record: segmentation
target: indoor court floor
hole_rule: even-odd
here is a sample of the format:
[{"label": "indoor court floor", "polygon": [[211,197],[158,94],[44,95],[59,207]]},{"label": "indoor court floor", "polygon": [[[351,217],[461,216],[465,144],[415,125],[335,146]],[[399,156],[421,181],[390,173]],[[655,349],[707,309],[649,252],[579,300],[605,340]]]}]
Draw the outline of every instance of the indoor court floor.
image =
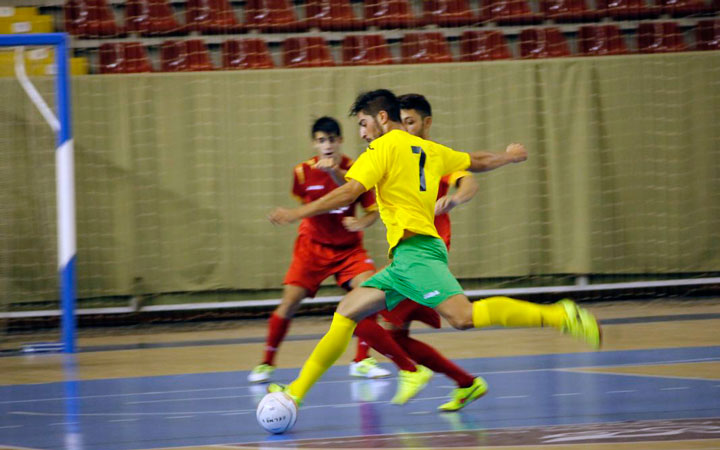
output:
[{"label": "indoor court floor", "polygon": [[[442,375],[436,375],[426,389],[404,407],[390,404],[397,379],[363,380],[349,378],[347,366],[354,352],[352,347],[307,396],[294,429],[284,435],[269,435],[256,424],[255,406],[264,393],[265,385],[251,385],[246,381],[247,371],[260,361],[265,335],[265,320],[239,321],[224,329],[202,327],[189,331],[167,328],[165,333],[131,332],[96,333],[81,337],[77,355],[8,355],[0,357],[0,449],[96,450],[296,448],[300,449],[359,448],[602,450],[616,449],[651,450],[720,449],[720,300],[675,299],[669,300],[596,303],[587,305],[602,321],[605,340],[603,350],[595,352],[569,337],[547,329],[489,329],[458,332],[445,326],[440,330],[414,327],[414,336],[433,345],[472,373],[484,376],[491,387],[487,395],[457,413],[438,413],[435,407],[444,402],[454,385]],[[295,320],[279,354],[276,380],[289,382],[329,324],[329,317],[301,317]],[[396,370],[382,356],[383,366]]]}]

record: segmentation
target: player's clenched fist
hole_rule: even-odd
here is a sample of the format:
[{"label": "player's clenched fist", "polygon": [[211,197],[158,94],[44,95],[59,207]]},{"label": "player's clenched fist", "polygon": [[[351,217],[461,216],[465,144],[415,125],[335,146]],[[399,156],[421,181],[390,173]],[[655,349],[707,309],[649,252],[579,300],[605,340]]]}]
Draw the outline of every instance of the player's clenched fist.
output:
[{"label": "player's clenched fist", "polygon": [[512,158],[513,162],[518,163],[526,160],[528,156],[527,150],[525,148],[522,144],[515,143],[511,143],[506,147],[506,151]]},{"label": "player's clenched fist", "polygon": [[276,225],[283,225],[291,223],[297,220],[297,217],[294,210],[283,208],[277,208],[268,215],[270,222]]},{"label": "player's clenched fist", "polygon": [[357,218],[352,216],[348,216],[343,218],[342,223],[345,229],[351,232],[357,232],[363,230],[364,226]]},{"label": "player's clenched fist", "polygon": [[313,168],[316,169],[322,170],[326,172],[330,172],[338,169],[338,165],[333,158],[321,158],[314,164]]},{"label": "player's clenched fist", "polygon": [[435,210],[435,216],[447,213],[454,208],[457,204],[451,196],[444,196],[438,199],[436,203]]}]

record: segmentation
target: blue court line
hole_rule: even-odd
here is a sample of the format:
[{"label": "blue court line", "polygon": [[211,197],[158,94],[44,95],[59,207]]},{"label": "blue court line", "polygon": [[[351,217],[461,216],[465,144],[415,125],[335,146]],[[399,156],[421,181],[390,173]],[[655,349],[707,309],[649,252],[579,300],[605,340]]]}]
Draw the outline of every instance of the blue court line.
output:
[{"label": "blue court line", "polygon": [[[606,422],[610,421],[720,417],[720,381],[564,371],[571,368],[673,363],[720,360],[720,346],[464,359],[456,362],[471,372],[482,374],[490,384],[489,394],[458,414],[436,414],[435,407],[446,399],[451,382],[437,375],[426,390],[403,408],[389,404],[396,380],[354,381],[347,376],[347,366],[332,367],[308,396],[295,429],[289,434],[274,438],[269,436],[255,424],[254,407],[264,393],[262,387],[247,385],[245,371],[97,380],[0,387],[0,444],[55,450],[64,449],[69,434],[80,440],[84,450],[122,450],[184,446],[370,435],[492,429],[508,427]],[[279,381],[287,381],[297,375],[297,368],[277,370]]]}]

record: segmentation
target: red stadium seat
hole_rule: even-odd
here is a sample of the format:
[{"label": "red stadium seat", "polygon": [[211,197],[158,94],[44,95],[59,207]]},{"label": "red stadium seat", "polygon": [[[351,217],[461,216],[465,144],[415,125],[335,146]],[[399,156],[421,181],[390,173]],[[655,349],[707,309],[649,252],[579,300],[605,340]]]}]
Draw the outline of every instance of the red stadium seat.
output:
[{"label": "red stadium seat", "polygon": [[188,0],[186,6],[186,23],[190,31],[195,31],[207,34],[232,33],[244,32],[244,27],[238,23],[233,10],[228,0]]},{"label": "red stadium seat", "polygon": [[411,28],[416,26],[418,22],[413,15],[411,9],[410,4],[408,0],[365,0],[365,19],[368,26],[373,26],[381,28]]},{"label": "red stadium seat", "polygon": [[353,12],[351,4],[349,0],[306,0],[305,7],[307,25],[311,28],[318,28],[324,31],[345,31],[360,30],[365,28],[365,24],[363,20],[357,18]]},{"label": "red stadium seat", "polygon": [[687,48],[684,42],[683,35],[676,22],[654,22],[650,23],[641,23],[638,28],[637,35],[638,51],[642,53],[660,53],[686,51]]},{"label": "red stadium seat", "polygon": [[67,0],[64,9],[64,21],[65,31],[75,36],[82,38],[96,38],[117,37],[124,34],[124,29],[116,24],[113,13],[105,0]]},{"label": "red stadium seat", "polygon": [[495,22],[501,25],[516,25],[533,24],[540,23],[543,19],[543,15],[532,12],[527,0],[489,0],[489,4],[483,9],[482,14],[483,21],[490,21]]},{"label": "red stadium seat", "polygon": [[596,8],[598,12],[605,16],[618,20],[638,20],[658,17],[661,12],[661,8],[654,6],[650,6],[646,5],[645,0],[596,0]]},{"label": "red stadium seat", "polygon": [[663,12],[677,17],[704,14],[711,14],[714,10],[713,6],[706,4],[704,0],[657,0],[659,8],[660,6]]},{"label": "red stadium seat", "polygon": [[187,27],[178,23],[173,14],[172,10],[166,0],[127,0],[125,7],[125,25],[128,32],[140,34],[144,36],[157,36],[187,34]]},{"label": "red stadium seat", "polygon": [[570,56],[570,52],[568,44],[565,38],[559,29],[555,27],[550,27],[546,28],[531,28],[522,30],[519,37],[520,43],[520,56],[527,59],[561,57]]},{"label": "red stadium seat", "polygon": [[422,21],[424,25],[435,25],[443,27],[464,26],[472,25],[481,21],[474,14],[470,8],[468,0],[423,0],[423,19]]},{"label": "red stadium seat", "polygon": [[720,20],[701,20],[703,21],[698,21],[696,31],[696,50],[720,50]]},{"label": "red stadium seat", "polygon": [[472,30],[463,32],[460,39],[460,60],[468,62],[473,61],[482,61],[504,59],[508,59],[512,58],[510,51],[505,39],[504,34],[500,31],[476,31]]},{"label": "red stadium seat", "polygon": [[245,6],[245,25],[249,28],[259,30],[263,32],[295,32],[307,30],[307,23],[299,21],[293,8],[286,0],[247,0]]},{"label": "red stadium seat", "polygon": [[403,38],[401,47],[402,59],[402,64],[427,63],[441,63],[453,61],[448,44],[443,34],[439,32],[427,32],[423,33],[407,33]]},{"label": "red stadium seat", "polygon": [[164,42],[161,46],[161,70],[165,72],[174,72],[203,71],[214,70],[206,47],[202,40],[194,40],[178,41],[170,40]]},{"label": "red stadium seat", "polygon": [[598,11],[588,9],[587,5],[585,0],[541,0],[541,8],[547,19],[550,19],[556,22],[596,21],[600,19],[601,15]]},{"label": "red stadium seat", "polygon": [[578,53],[583,56],[619,55],[629,53],[624,39],[621,34],[619,27],[616,25],[589,25],[580,27],[578,31]]},{"label": "red stadium seat", "polygon": [[273,68],[274,65],[265,41],[261,39],[251,39],[235,40],[233,39],[222,42],[222,67],[225,69],[262,69]]},{"label": "red stadium seat", "polygon": [[285,39],[283,46],[283,59],[285,67],[300,68],[311,67],[334,66],[334,62],[330,54],[330,50],[324,38],[320,37],[293,37]]},{"label": "red stadium seat", "polygon": [[375,65],[390,64],[394,63],[390,50],[385,39],[382,35],[376,35],[349,35],[344,38],[342,44],[343,65]]},{"label": "red stadium seat", "polygon": [[127,42],[123,43],[104,43],[99,47],[100,73],[104,74],[119,73],[136,73],[153,72],[152,68],[145,49],[141,43],[135,42]]}]

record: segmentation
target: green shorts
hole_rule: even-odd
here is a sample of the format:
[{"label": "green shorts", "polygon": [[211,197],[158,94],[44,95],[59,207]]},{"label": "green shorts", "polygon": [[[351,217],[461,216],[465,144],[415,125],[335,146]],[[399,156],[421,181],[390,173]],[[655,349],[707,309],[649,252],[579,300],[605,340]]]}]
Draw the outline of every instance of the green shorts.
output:
[{"label": "green shorts", "polygon": [[433,308],[449,297],[463,292],[462,288],[449,270],[447,248],[441,239],[424,235],[416,235],[400,242],[392,251],[393,258],[391,264],[364,282],[361,286],[376,288],[385,292],[387,309],[391,310],[406,297],[420,304]]}]

